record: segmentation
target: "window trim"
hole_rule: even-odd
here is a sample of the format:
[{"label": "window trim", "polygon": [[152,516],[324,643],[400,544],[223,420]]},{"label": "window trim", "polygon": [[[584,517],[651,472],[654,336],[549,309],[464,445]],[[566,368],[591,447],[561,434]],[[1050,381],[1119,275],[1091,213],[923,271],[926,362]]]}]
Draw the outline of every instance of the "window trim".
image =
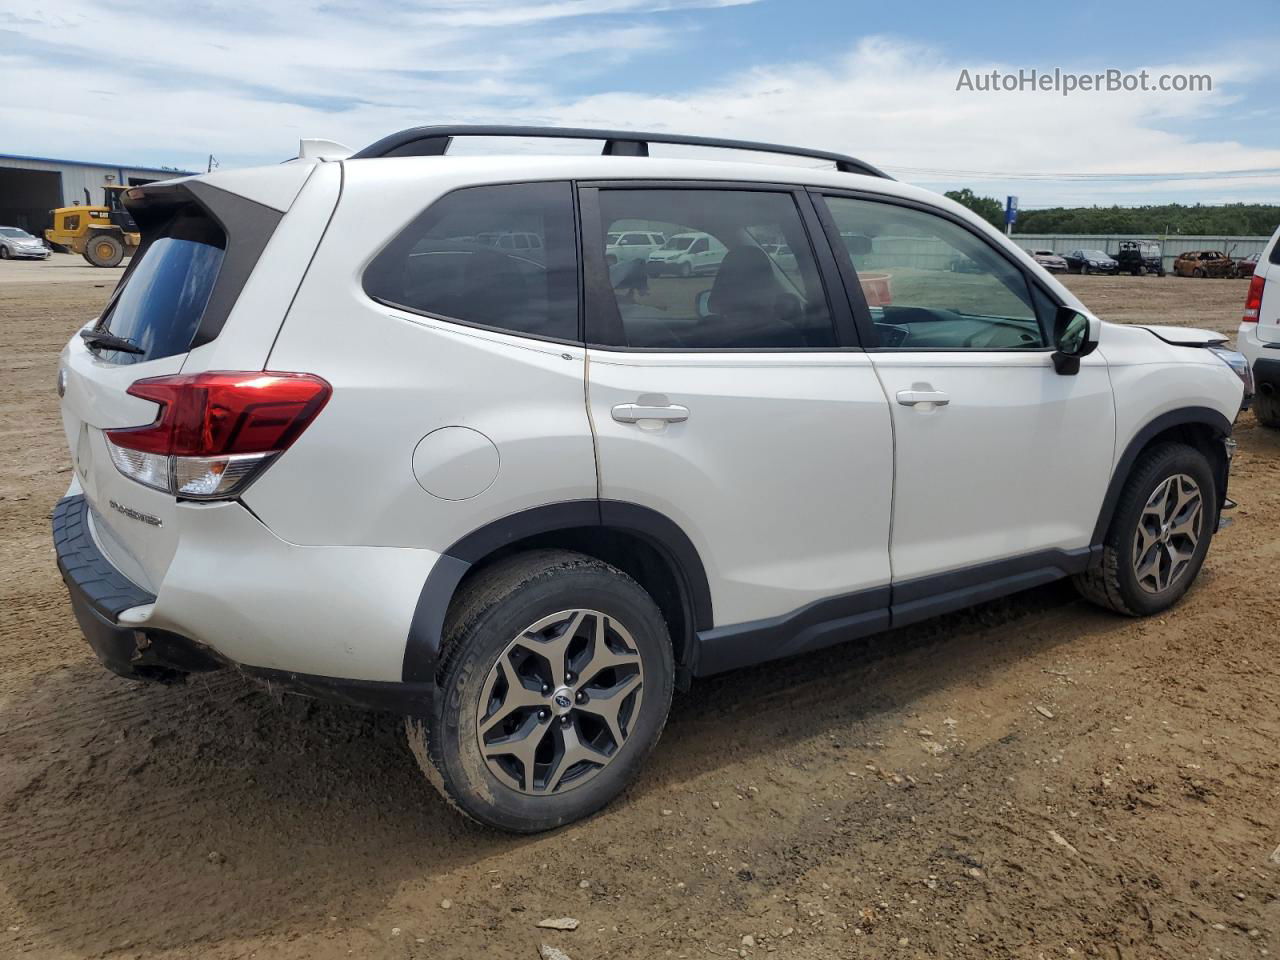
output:
[{"label": "window trim", "polygon": [[[847,297],[838,296],[842,283],[806,186],[792,183],[695,179],[636,179],[577,181],[577,190],[581,215],[581,251],[585,321],[584,340],[586,347],[617,352],[661,354],[760,354],[861,352],[862,348]],[[646,190],[716,190],[724,192],[758,192],[787,194],[794,203],[801,227],[813,254],[818,280],[830,315],[835,343],[827,347],[643,347],[627,345],[604,255],[606,234],[599,202],[600,190]]]},{"label": "window trim", "polygon": [[[947,210],[914,199],[861,190],[810,186],[808,190],[812,197],[818,218],[821,223],[859,332],[865,350],[869,353],[958,353],[962,354],[1009,353],[1031,356],[1053,354],[1052,331],[1035,306],[1035,290],[1039,291],[1055,308],[1063,305],[1064,301],[1008,250],[997,244],[967,221]],[[826,197],[836,197],[895,205],[940,217],[964,229],[1011,265],[1024,278],[1046,346],[1035,348],[1011,347],[993,347],[978,349],[967,347],[924,347],[882,346],[877,343],[878,336],[851,257],[836,256],[836,244],[841,243],[839,229],[826,202]]]},{"label": "window trim", "polygon": [[[578,213],[578,200],[574,180],[557,178],[553,179],[519,180],[463,184],[440,194],[390,234],[389,238],[369,257],[360,270],[360,289],[367,299],[381,306],[442,322],[516,338],[575,347],[584,347],[583,245]],[[456,193],[489,187],[542,185],[543,184],[563,184],[568,186],[570,194],[569,215],[571,219],[575,282],[577,286],[575,301],[577,310],[574,338],[546,336],[473,321],[406,305],[375,295],[369,291],[366,282],[370,267],[400,239],[428,211]],[[539,249],[547,250],[544,243]]]}]

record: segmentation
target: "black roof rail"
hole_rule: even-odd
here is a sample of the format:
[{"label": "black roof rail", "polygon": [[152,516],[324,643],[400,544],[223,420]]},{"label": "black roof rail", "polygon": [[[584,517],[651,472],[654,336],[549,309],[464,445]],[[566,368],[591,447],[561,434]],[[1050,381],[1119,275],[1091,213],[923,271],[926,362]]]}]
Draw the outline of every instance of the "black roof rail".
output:
[{"label": "black roof rail", "polygon": [[415,156],[443,156],[455,137],[491,137],[605,140],[602,154],[620,156],[649,156],[649,143],[672,144],[798,156],[833,162],[838,171],[893,179],[876,167],[850,156],[833,152],[776,144],[687,135],[580,128],[498,125],[430,125],[406,129],[383,138],[352,155],[350,159]]}]

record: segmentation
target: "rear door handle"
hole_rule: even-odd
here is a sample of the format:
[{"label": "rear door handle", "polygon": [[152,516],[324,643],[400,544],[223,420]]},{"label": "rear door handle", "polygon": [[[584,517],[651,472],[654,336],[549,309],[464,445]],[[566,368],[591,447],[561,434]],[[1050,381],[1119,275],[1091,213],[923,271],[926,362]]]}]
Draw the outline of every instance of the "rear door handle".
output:
[{"label": "rear door handle", "polygon": [[950,398],[946,393],[939,391],[909,390],[903,390],[896,393],[896,398],[899,403],[906,406],[914,406],[918,404],[927,403],[942,406],[949,404]]},{"label": "rear door handle", "polygon": [[611,413],[614,420],[621,423],[634,423],[641,420],[654,420],[666,422],[682,422],[687,420],[689,416],[689,409],[681,405],[650,405],[630,403],[613,406]]}]

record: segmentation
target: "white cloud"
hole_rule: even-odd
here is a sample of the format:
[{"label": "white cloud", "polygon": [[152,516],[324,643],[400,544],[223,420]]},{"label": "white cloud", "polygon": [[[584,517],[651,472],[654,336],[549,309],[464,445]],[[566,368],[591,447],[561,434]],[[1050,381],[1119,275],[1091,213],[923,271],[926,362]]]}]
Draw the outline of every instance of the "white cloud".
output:
[{"label": "white cloud", "polygon": [[[343,0],[288,0],[252,7],[137,0],[135,7],[108,13],[88,0],[61,0],[55,12],[31,13],[0,0],[0,52],[0,85],[25,95],[6,97],[0,109],[7,150],[61,156],[193,164],[208,152],[231,164],[289,157],[299,136],[332,137],[359,146],[406,125],[442,122],[516,122],[653,129],[795,143],[849,152],[907,178],[944,189],[961,183],[989,193],[1017,192],[1025,203],[1137,201],[1145,196],[1210,200],[1275,196],[1280,178],[1130,183],[1068,183],[973,177],[951,179],[920,171],[942,169],[1001,173],[1211,171],[1280,167],[1280,151],[1194,133],[1234,104],[1242,85],[1259,79],[1242,57],[1146,66],[1153,73],[1209,73],[1215,81],[1212,93],[992,93],[955,91],[959,71],[1014,70],[1009,64],[965,62],[932,47],[886,38],[851,39],[847,54],[824,63],[759,64],[699,87],[659,95],[636,88],[646,71],[618,68],[654,50],[694,58],[715,36],[711,26],[692,37],[689,12],[733,4],[736,0],[436,0],[426,3],[399,0],[374,8]],[[597,89],[598,93],[573,97],[570,89]]]}]

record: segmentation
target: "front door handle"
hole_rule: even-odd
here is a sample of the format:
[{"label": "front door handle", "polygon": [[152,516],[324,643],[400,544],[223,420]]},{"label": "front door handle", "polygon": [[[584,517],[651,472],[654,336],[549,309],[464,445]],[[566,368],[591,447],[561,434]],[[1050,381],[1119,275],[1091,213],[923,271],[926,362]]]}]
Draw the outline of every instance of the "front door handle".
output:
[{"label": "front door handle", "polygon": [[950,403],[950,398],[945,392],[928,390],[903,390],[896,393],[896,398],[899,403],[906,406],[928,403],[938,406],[944,406]]},{"label": "front door handle", "polygon": [[615,405],[611,412],[614,420],[621,423],[635,423],[641,420],[653,420],[665,422],[685,422],[689,416],[689,409],[681,405],[649,405],[633,403]]}]

